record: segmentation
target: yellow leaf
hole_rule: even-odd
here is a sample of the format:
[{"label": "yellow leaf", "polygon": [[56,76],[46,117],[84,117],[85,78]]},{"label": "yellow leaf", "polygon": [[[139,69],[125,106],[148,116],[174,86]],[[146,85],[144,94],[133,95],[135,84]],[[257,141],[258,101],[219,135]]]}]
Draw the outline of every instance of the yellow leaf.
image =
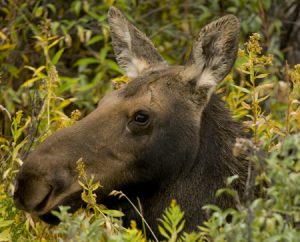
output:
[{"label": "yellow leaf", "polygon": [[266,77],[270,74],[266,73],[264,74],[260,74],[254,77],[257,79],[261,79]]},{"label": "yellow leaf", "polygon": [[0,242],[8,241],[12,241],[11,239],[10,230],[9,228],[5,230],[0,233]]},{"label": "yellow leaf", "polygon": [[1,46],[0,47],[0,51],[6,50],[9,49],[14,49],[15,45],[16,44],[5,44]]},{"label": "yellow leaf", "polygon": [[242,107],[243,107],[248,110],[252,109],[251,108],[250,105],[243,101],[241,103]]},{"label": "yellow leaf", "polygon": [[4,33],[0,31],[0,38],[4,40],[8,39],[7,38],[7,37]]}]

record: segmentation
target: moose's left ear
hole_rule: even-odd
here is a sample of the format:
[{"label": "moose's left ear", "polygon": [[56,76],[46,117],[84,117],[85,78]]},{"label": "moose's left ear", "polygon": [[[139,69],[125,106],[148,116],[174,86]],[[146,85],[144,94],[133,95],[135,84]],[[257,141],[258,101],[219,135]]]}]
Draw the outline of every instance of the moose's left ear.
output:
[{"label": "moose's left ear", "polygon": [[204,88],[208,90],[209,94],[219,82],[222,81],[229,72],[233,65],[236,58],[238,46],[239,26],[239,21],[234,15],[227,15],[205,26],[200,32],[194,40],[191,54],[189,59],[182,74],[184,79],[188,81],[195,81],[196,88],[206,87]]}]

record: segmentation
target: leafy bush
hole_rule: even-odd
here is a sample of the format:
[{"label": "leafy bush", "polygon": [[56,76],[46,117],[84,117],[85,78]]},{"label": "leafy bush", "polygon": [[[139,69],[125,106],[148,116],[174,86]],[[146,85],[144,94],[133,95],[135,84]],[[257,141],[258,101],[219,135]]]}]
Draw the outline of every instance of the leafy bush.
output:
[{"label": "leafy bush", "polygon": [[[58,129],[71,125],[92,110],[101,96],[113,88],[109,80],[123,73],[113,60],[106,18],[107,9],[115,1],[103,1],[102,5],[94,1],[37,1],[25,0],[19,6],[15,0],[7,0],[0,8],[1,15],[0,38],[0,110],[0,121],[1,125],[0,150],[1,165],[0,170],[0,241],[145,241],[149,238],[132,222],[131,228],[124,228],[119,218],[124,215],[119,211],[110,210],[96,203],[94,191],[101,186],[85,176],[83,163],[78,160],[79,180],[83,190],[82,198],[88,205],[86,209],[82,209],[73,214],[68,214],[68,208],[62,206],[56,214],[62,221],[58,226],[49,226],[14,207],[12,197],[15,175],[29,151]],[[115,3],[147,33],[152,33],[151,37],[167,60],[172,63],[179,57],[185,58],[183,50],[190,45],[192,32],[216,16],[226,13],[233,13],[239,15],[242,21],[241,41],[247,40],[250,32],[258,32],[264,25],[264,30],[270,28],[268,38],[263,32],[264,39],[261,45],[261,34],[252,34],[245,46],[239,50],[239,56],[232,73],[219,85],[218,92],[228,104],[235,119],[239,120],[253,136],[254,153],[249,157],[249,164],[256,166],[257,174],[249,176],[246,192],[248,199],[245,205],[238,203],[237,209],[228,209],[224,211],[212,205],[208,205],[204,208],[213,212],[212,217],[192,233],[184,233],[184,213],[175,201],[167,208],[159,221],[159,231],[167,241],[295,241],[299,238],[300,180],[300,139],[299,135],[300,121],[300,64],[291,69],[287,64],[282,64],[283,54],[275,44],[278,40],[281,29],[281,23],[278,19],[268,26],[263,21],[262,11],[267,12],[272,6],[271,1],[203,1],[143,1],[139,4],[135,1],[120,0]],[[228,178],[228,187],[220,190],[218,194],[225,192],[237,196],[230,186],[235,177]],[[115,83],[128,81],[124,75],[114,80]],[[253,185],[257,187],[257,198],[251,196]],[[113,191],[112,196],[127,196],[121,192]],[[262,55],[266,51],[274,55]],[[261,155],[262,150],[268,155]],[[147,228],[147,220],[143,224]]]},{"label": "leafy bush", "polygon": [[[264,190],[264,195],[250,203],[245,207],[241,207],[237,210],[233,209],[229,209],[224,211],[214,206],[209,205],[204,208],[214,211],[212,217],[200,228],[207,238],[213,238],[214,241],[297,241],[300,235],[299,226],[300,217],[299,216],[299,203],[300,199],[299,182],[299,171],[300,152],[299,145],[300,139],[299,135],[292,135],[285,140],[279,149],[271,153],[269,157],[264,160],[264,172],[257,177],[256,182],[261,182],[263,176],[268,185]],[[230,223],[226,222],[229,216],[232,218]]]}]

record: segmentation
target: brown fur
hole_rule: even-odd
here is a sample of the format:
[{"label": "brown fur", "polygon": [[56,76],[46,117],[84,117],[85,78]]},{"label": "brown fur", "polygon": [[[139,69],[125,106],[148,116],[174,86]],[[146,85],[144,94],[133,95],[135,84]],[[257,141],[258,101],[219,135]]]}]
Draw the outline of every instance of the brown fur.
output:
[{"label": "brown fur", "polygon": [[[242,137],[240,125],[233,121],[223,102],[213,92],[215,87],[229,72],[236,57],[239,26],[238,20],[233,16],[226,16],[204,27],[195,40],[191,57],[185,66],[168,66],[156,51],[151,41],[125,18],[120,11],[113,7],[109,10],[109,19],[113,44],[118,62],[127,72],[132,80],[128,85],[105,96],[100,102],[96,110],[71,127],[61,130],[49,137],[30,154],[19,172],[14,195],[16,206],[51,222],[53,218],[48,214],[62,204],[71,206],[73,211],[82,205],[80,198],[81,188],[77,181],[76,161],[80,158],[85,162],[87,173],[94,176],[103,186],[97,193],[98,203],[105,203],[108,207],[121,209],[126,213],[125,224],[131,219],[140,220],[133,208],[124,200],[107,196],[113,189],[122,190],[135,203],[138,196],[141,202],[145,219],[155,230],[157,219],[174,197],[185,212],[187,230],[193,229],[208,217],[201,207],[211,202],[225,208],[234,206],[234,200],[228,196],[215,197],[216,190],[225,186],[227,176],[240,175],[235,186],[242,195],[247,173],[247,162],[240,156],[234,156],[231,151],[237,137]],[[146,118],[146,123],[136,120]]]}]

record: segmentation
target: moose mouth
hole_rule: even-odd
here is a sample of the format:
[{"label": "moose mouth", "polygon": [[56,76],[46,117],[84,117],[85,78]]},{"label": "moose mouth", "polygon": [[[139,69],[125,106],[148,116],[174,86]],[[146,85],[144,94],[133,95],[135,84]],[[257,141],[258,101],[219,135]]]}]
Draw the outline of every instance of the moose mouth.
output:
[{"label": "moose mouth", "polygon": [[[86,205],[82,199],[81,200],[81,195],[82,191],[79,191],[75,193],[70,195],[67,197],[60,203],[56,205],[47,212],[43,214],[38,216],[41,220],[49,224],[53,225],[57,225],[61,222],[60,220],[57,216],[53,214],[53,211],[60,211],[59,207],[64,206],[68,207],[68,213],[73,213],[77,211],[78,209],[83,208],[86,206]],[[47,199],[46,198],[41,202],[41,206],[43,204],[46,204],[49,198]]]},{"label": "moose mouth", "polygon": [[[61,222],[59,218],[55,215],[52,213],[55,211],[60,211],[60,206],[64,206],[68,207],[68,213],[73,213],[77,211],[78,209],[82,208],[86,208],[87,204],[81,199],[81,195],[82,191],[78,191],[78,192],[72,194],[67,197],[60,203],[56,205],[51,209],[47,212],[43,214],[38,216],[41,220],[49,224],[53,225],[57,225]],[[127,207],[128,205],[126,200],[125,202],[127,205],[125,206],[124,205],[124,200],[120,199],[116,197],[102,194],[98,194],[97,198],[97,202],[98,204],[102,204],[106,207],[108,207],[111,209],[121,209],[121,207]]]}]

